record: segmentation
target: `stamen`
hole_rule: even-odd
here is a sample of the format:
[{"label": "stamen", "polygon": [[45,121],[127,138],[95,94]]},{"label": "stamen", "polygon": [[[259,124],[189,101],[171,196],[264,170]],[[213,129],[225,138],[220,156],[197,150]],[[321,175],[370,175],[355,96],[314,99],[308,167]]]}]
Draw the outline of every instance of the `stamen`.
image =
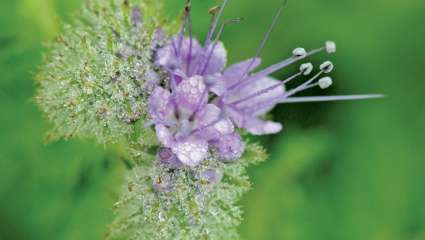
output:
[{"label": "stamen", "polygon": [[335,53],[336,51],[336,46],[335,42],[331,41],[327,41],[325,44],[325,46],[327,53],[332,54],[330,53]]},{"label": "stamen", "polygon": [[311,73],[313,70],[313,64],[311,63],[305,63],[300,66],[300,70],[303,74],[303,75],[307,76],[307,75],[311,74]]},{"label": "stamen", "polygon": [[305,58],[307,55],[307,53],[305,49],[303,48],[297,48],[293,50],[293,57],[303,59],[301,58]]},{"label": "stamen", "polygon": [[381,94],[370,94],[368,95],[355,95],[335,96],[324,96],[304,97],[294,97],[288,98],[280,102],[281,103],[294,103],[313,102],[318,102],[333,101],[337,101],[358,100],[362,100],[371,99],[382,98],[385,96]]},{"label": "stamen", "polygon": [[317,84],[310,84],[324,73],[321,71],[315,75],[307,81],[299,86],[291,90],[284,93],[280,96],[275,97],[275,98],[264,101],[254,105],[246,110],[246,113],[249,114],[258,110],[259,109],[267,108],[285,100],[287,98],[294,95],[299,92],[309,89],[309,88],[317,86]]},{"label": "stamen", "polygon": [[213,35],[216,30],[218,23],[225,8],[229,1],[230,0],[224,0],[218,11],[218,13],[214,15],[214,18],[209,30],[204,46],[207,47],[210,45],[212,38]]},{"label": "stamen", "polygon": [[177,57],[178,56],[178,52],[174,37],[170,39],[172,40],[171,41],[172,47],[174,51],[175,56]]},{"label": "stamen", "polygon": [[186,4],[183,17],[183,23],[182,28],[179,34],[178,43],[178,55],[180,55],[183,42],[184,37],[186,30],[186,28],[188,17],[190,13],[190,4],[191,0],[188,0],[187,2],[187,6]]},{"label": "stamen", "polygon": [[218,118],[203,126],[200,126],[199,128],[192,130],[191,134],[193,134],[197,132],[201,131],[215,125],[216,124],[223,120],[223,112],[221,112]]},{"label": "stamen", "polygon": [[188,76],[190,70],[192,58],[193,37],[192,21],[190,12],[191,8],[191,0],[188,0],[187,3],[186,7],[186,11],[188,12],[189,33],[189,53],[187,57],[187,61],[186,72]]},{"label": "stamen", "polygon": [[320,65],[320,69],[325,73],[329,73],[332,72],[333,68],[334,70],[334,66],[332,62],[328,61],[325,62]]},{"label": "stamen", "polygon": [[[302,59],[303,58],[298,58],[293,56],[273,65],[244,79],[232,85],[229,89],[230,91],[239,88],[243,87],[252,82],[258,80],[271,74],[296,62]],[[320,48],[316,49],[306,53],[306,57],[313,55],[322,51],[325,50],[325,46]]]},{"label": "stamen", "polygon": [[200,71],[200,75],[204,75],[208,67],[210,61],[214,52],[216,47],[217,47],[219,40],[224,32],[225,26],[232,24],[239,23],[242,21],[242,18],[234,18],[236,19],[231,19],[222,24],[218,33],[214,41],[213,40],[213,45],[207,57],[205,64],[204,64],[201,73]]},{"label": "stamen", "polygon": [[248,65],[246,70],[242,76],[241,79],[242,80],[246,77],[255,61],[260,55],[265,46],[267,41],[270,37],[272,31],[276,25],[278,20],[280,17],[287,2],[287,0],[284,0],[278,10],[273,19],[271,24],[264,37],[258,49],[257,49],[255,57],[251,58],[253,59],[249,65]]},{"label": "stamen", "polygon": [[320,77],[323,73],[323,71],[321,71],[319,72],[307,81],[299,86],[295,88],[294,89],[289,91],[280,97],[280,99],[289,97],[290,96],[294,95],[299,92],[306,90],[312,87],[317,86],[316,84],[312,84],[313,81]]},{"label": "stamen", "polygon": [[321,78],[318,82],[318,86],[319,85],[321,89],[325,89],[329,87],[333,84],[333,80],[329,77],[323,77],[325,78]]},{"label": "stamen", "polygon": [[302,74],[302,71],[299,72],[281,82],[275,84],[271,86],[256,92],[246,97],[239,100],[235,101],[229,104],[231,104],[236,105],[251,99],[267,93],[277,88],[278,87],[283,85],[298,77]]}]

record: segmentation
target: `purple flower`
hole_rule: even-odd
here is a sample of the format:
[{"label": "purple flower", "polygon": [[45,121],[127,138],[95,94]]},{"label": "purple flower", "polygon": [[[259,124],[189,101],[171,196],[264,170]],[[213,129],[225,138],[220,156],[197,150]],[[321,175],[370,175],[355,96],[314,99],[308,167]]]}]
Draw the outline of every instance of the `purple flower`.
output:
[{"label": "purple flower", "polygon": [[[207,156],[210,144],[217,141],[226,136],[234,133],[234,127],[232,121],[223,115],[221,110],[216,105],[208,103],[206,86],[202,76],[196,76],[183,79],[174,90],[170,91],[160,87],[156,87],[149,99],[149,112],[156,130],[157,137],[164,147],[169,148],[183,164],[190,166],[195,166],[202,162]],[[240,144],[244,145],[239,138]],[[223,159],[227,161],[233,159]]]},{"label": "purple flower", "polygon": [[[308,52],[303,48],[297,48],[293,50],[292,56],[260,71],[254,72],[261,62],[259,56],[273,28],[282,12],[282,6],[279,10],[254,57],[226,68],[227,58],[227,53],[223,43],[219,41],[226,25],[235,21],[226,21],[217,33],[218,22],[229,0],[225,0],[217,13],[216,13],[203,46],[192,36],[190,7],[186,7],[182,30],[177,36],[170,37],[167,44],[158,50],[156,56],[156,64],[170,74],[168,88],[156,87],[150,98],[149,109],[159,139],[164,146],[171,149],[181,162],[190,166],[195,166],[205,159],[210,148],[216,149],[221,160],[230,161],[240,158],[244,150],[244,145],[238,133],[234,132],[234,125],[254,135],[274,134],[282,130],[282,125],[276,122],[265,120],[261,118],[276,105],[281,103],[360,99],[380,97],[380,95],[339,96],[323,97],[293,97],[298,93],[314,87],[327,88],[332,84],[332,79],[328,77],[320,77],[333,71],[333,65],[330,61],[325,62],[320,66],[320,70],[309,79],[293,89],[285,89],[285,85],[297,78],[311,74],[314,66],[310,63],[301,64],[298,72],[283,80],[273,79],[270,75],[309,56],[324,51],[331,54],[337,50],[334,42],[329,41],[322,47]],[[190,36],[185,37],[187,29]],[[215,39],[212,37],[217,31]]]}]

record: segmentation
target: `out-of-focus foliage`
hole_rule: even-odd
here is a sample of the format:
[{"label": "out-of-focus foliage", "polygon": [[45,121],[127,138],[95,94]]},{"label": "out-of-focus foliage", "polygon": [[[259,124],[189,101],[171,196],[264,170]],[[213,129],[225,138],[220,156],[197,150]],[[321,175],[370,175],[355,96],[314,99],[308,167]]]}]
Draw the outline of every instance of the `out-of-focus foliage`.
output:
[{"label": "out-of-focus foliage", "polygon": [[[418,0],[403,1],[399,0],[330,0],[326,1],[301,0],[290,1],[281,20],[263,54],[265,65],[286,57],[294,46],[311,48],[322,44],[324,40],[333,39],[340,45],[334,59],[337,68],[334,74],[335,86],[322,94],[382,92],[388,96],[384,100],[360,102],[284,105],[275,110],[274,118],[283,121],[287,128],[278,136],[262,139],[272,155],[268,161],[251,169],[255,188],[244,198],[245,221],[240,231],[246,239],[353,239],[417,240],[425,238],[425,161],[425,136],[424,132],[425,112],[422,97],[425,88],[423,66],[425,62],[425,27],[425,2]],[[79,1],[63,0],[18,0],[0,2],[0,219],[0,239],[100,239],[105,233],[106,227],[112,220],[112,206],[123,180],[121,176],[124,166],[113,153],[86,141],[72,141],[43,144],[44,134],[49,128],[32,101],[34,90],[33,76],[41,62],[42,47],[41,42],[54,37],[60,29],[59,19],[70,21],[72,12],[79,8]],[[230,54],[230,61],[240,60],[252,55],[280,2],[276,0],[259,1],[232,0],[225,17],[245,17],[245,22],[227,27],[223,37]],[[211,0],[199,1],[193,2],[195,34],[205,34],[209,20],[205,11],[216,2]],[[175,16],[184,1],[167,0],[169,12]],[[275,77],[286,77],[290,71],[283,71]],[[313,60],[317,63],[323,56],[319,56]]]},{"label": "out-of-focus foliage", "polygon": [[96,0],[85,2],[71,25],[67,24],[61,34],[49,43],[49,52],[47,58],[36,78],[38,85],[36,99],[40,108],[54,126],[50,134],[51,138],[70,138],[75,136],[94,137],[101,143],[113,141],[125,137],[135,131],[134,123],[141,119],[146,120],[147,84],[146,75],[153,70],[151,48],[153,44],[154,32],[162,20],[159,2],[143,1],[122,1]]}]

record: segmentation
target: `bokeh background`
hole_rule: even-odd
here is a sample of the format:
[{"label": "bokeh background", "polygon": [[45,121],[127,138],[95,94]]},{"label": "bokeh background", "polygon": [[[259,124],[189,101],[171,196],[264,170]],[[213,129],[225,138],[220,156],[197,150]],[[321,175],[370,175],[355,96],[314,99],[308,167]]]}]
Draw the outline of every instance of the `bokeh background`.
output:
[{"label": "bokeh background", "polygon": [[[281,134],[260,139],[270,152],[269,161],[250,169],[255,188],[243,198],[245,221],[241,228],[242,235],[249,240],[267,239],[276,240],[416,240],[425,239],[425,101],[425,0],[290,0],[263,53],[264,65],[273,63],[288,56],[294,47],[302,46],[311,49],[330,39],[338,43],[338,54],[330,56],[323,54],[312,59],[317,64],[328,58],[336,63],[336,71],[332,74],[336,85],[325,91],[311,91],[306,94],[385,93],[386,99],[369,101],[282,105],[273,112],[274,118],[284,123],[285,129]],[[35,87],[33,77],[42,60],[43,42],[53,38],[60,30],[60,22],[69,21],[80,6],[79,0],[1,0],[0,8],[0,240],[55,239],[101,239],[113,216],[111,209],[122,180],[123,164],[113,158],[113,154],[104,147],[87,140],[60,141],[46,144],[44,139],[49,126],[32,101]],[[279,5],[281,0],[232,0],[226,11],[225,18],[241,17],[245,19],[241,24],[229,27],[223,37],[230,54],[229,61],[233,62],[252,56]],[[219,2],[211,0],[193,0],[195,33],[201,39],[205,34],[209,20],[207,9]],[[166,0],[169,16],[176,16],[183,5],[183,0]],[[282,78],[293,72],[295,68],[279,72],[274,76]]]}]

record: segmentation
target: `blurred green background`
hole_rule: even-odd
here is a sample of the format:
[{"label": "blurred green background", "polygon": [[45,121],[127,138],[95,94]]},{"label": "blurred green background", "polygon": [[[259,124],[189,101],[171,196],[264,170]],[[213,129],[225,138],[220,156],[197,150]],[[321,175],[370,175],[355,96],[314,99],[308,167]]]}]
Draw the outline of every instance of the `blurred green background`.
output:
[{"label": "blurred green background", "polygon": [[[319,46],[327,39],[338,42],[338,53],[332,56],[321,55],[313,58],[313,62],[317,63],[330,57],[336,64],[337,70],[332,74],[336,84],[329,90],[308,92],[314,94],[385,93],[386,99],[368,101],[287,105],[279,106],[274,112],[275,119],[283,122],[286,128],[281,134],[260,139],[271,153],[268,162],[250,169],[255,188],[243,198],[245,221],[240,231],[246,239],[323,240],[414,240],[425,239],[425,103],[423,99],[425,88],[425,0],[290,0],[281,19],[263,53],[264,65],[273,63],[288,56],[294,47],[302,46],[309,49]],[[44,144],[44,138],[49,126],[32,101],[35,85],[32,78],[42,60],[43,42],[52,38],[60,31],[60,21],[68,21],[81,5],[79,0],[1,0],[0,6],[0,240],[53,239],[101,239],[113,216],[111,210],[117,189],[121,183],[123,164],[113,158],[113,154],[89,141],[75,140]],[[245,19],[240,25],[230,26],[223,36],[232,62],[252,56],[279,5],[279,0],[250,1],[246,0],[231,0],[224,18],[241,17]],[[201,39],[205,34],[209,20],[205,11],[218,2],[211,0],[193,0],[195,32]],[[168,13],[174,17],[183,5],[183,1],[167,0]],[[282,78],[293,71],[287,69],[274,76]]]}]

